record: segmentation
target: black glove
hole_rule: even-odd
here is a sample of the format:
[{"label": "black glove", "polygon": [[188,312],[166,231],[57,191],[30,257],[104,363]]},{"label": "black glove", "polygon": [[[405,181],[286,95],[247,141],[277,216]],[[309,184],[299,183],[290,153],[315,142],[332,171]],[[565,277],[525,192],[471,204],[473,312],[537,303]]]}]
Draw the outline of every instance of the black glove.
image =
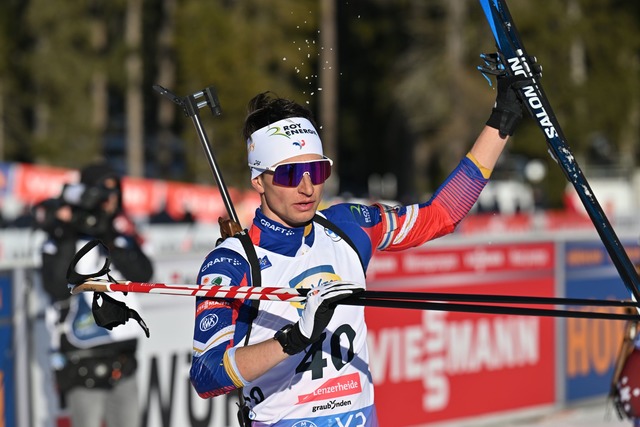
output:
[{"label": "black glove", "polygon": [[[522,102],[516,90],[531,84],[535,81],[528,77],[520,75],[507,75],[502,55],[498,53],[491,54],[482,54],[481,57],[484,61],[486,65],[477,67],[489,81],[487,74],[496,75],[497,87],[496,103],[486,124],[491,127],[499,130],[501,137],[512,136],[522,117]],[[530,57],[530,62],[534,76],[539,77],[542,69],[536,62],[535,57]]]},{"label": "black glove", "polygon": [[287,325],[277,332],[274,337],[282,346],[285,353],[292,355],[296,354],[304,350],[308,346],[319,339],[322,333],[329,323],[333,315],[337,302],[364,290],[362,286],[354,283],[346,282],[332,282],[323,284],[309,291],[304,310],[299,321],[294,324]]},{"label": "black glove", "polygon": [[148,339],[150,337],[150,333],[149,329],[137,311],[130,308],[123,302],[115,299],[109,296],[105,293],[98,292],[94,292],[92,306],[92,314],[97,325],[105,328],[111,331],[115,326],[123,325],[131,318],[135,319],[143,330]]}]

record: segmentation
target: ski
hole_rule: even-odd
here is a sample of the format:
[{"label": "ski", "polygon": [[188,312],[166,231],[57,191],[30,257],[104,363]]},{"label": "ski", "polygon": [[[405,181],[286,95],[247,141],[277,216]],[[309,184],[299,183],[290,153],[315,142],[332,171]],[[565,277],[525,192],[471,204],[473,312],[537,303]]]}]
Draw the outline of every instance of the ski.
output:
[{"label": "ski", "polygon": [[508,75],[520,75],[531,79],[532,83],[519,89],[526,108],[543,133],[552,156],[561,167],[567,179],[571,182],[596,229],[624,284],[631,293],[635,300],[640,301],[640,280],[633,264],[629,258],[571,151],[557,119],[539,80],[540,76],[534,72],[534,64],[524,47],[505,0],[479,0],[493,34],[497,48],[503,56],[505,69]]}]

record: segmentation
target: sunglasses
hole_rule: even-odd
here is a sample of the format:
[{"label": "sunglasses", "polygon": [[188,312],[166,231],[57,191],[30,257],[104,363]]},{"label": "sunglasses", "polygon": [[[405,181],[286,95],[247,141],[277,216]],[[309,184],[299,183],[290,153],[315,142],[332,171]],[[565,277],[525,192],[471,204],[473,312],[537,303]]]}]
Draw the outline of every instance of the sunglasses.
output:
[{"label": "sunglasses", "polygon": [[323,184],[328,179],[331,174],[331,170],[333,162],[331,159],[325,158],[325,159],[300,162],[282,163],[275,167],[264,168],[265,171],[273,172],[273,184],[285,187],[297,187],[305,174],[309,176],[313,185]]}]

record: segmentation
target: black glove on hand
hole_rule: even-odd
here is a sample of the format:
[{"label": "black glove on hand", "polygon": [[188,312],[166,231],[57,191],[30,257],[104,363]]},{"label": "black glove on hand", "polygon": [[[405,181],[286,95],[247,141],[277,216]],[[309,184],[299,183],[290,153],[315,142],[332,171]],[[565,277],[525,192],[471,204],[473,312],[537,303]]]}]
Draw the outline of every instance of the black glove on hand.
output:
[{"label": "black glove on hand", "polygon": [[490,127],[498,129],[501,137],[512,136],[523,115],[522,112],[522,103],[517,94],[515,85],[523,81],[523,77],[519,76],[508,76],[504,74],[496,76],[497,84],[497,91],[496,102],[491,114],[486,123]]},{"label": "black glove on hand", "polygon": [[[535,81],[528,77],[520,75],[515,75],[511,76],[507,75],[502,56],[498,53],[492,54],[482,54],[481,57],[484,61],[486,65],[477,67],[484,75],[489,74],[496,76],[497,84],[497,91],[496,102],[489,118],[486,124],[491,127],[499,130],[501,137],[512,136],[522,117],[522,103],[516,90],[531,84]],[[531,57],[530,60],[532,67],[533,74],[537,77],[541,76],[541,68],[536,62],[535,57]]]},{"label": "black glove on hand", "polygon": [[296,354],[304,350],[308,346],[319,339],[322,333],[329,323],[333,315],[337,302],[364,290],[362,286],[358,284],[347,282],[332,282],[323,284],[316,288],[311,289],[308,294],[304,310],[299,321],[294,324],[287,325],[277,332],[274,337],[282,346],[285,353],[292,355]]}]

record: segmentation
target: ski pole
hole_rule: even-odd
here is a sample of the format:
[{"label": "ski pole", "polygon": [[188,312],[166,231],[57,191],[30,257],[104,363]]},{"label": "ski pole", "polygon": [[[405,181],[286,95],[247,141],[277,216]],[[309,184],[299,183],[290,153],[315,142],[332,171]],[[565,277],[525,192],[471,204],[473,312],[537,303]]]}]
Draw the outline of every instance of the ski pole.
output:
[{"label": "ski pole", "polygon": [[[616,320],[640,320],[640,315],[589,311],[533,308],[510,306],[470,304],[461,304],[457,302],[472,302],[488,304],[501,304],[505,303],[520,304],[590,306],[613,307],[639,307],[640,303],[629,301],[578,299],[574,298],[563,298],[470,294],[388,291],[363,291],[348,299],[341,301],[340,304],[389,308],[466,312],[496,314],[565,317]],[[72,288],[71,293],[76,294],[89,291],[98,292],[131,292],[214,298],[290,302],[304,302],[309,289],[280,288],[276,287],[229,286],[151,283],[126,281],[120,282],[110,282],[98,279],[90,279]]]}]

